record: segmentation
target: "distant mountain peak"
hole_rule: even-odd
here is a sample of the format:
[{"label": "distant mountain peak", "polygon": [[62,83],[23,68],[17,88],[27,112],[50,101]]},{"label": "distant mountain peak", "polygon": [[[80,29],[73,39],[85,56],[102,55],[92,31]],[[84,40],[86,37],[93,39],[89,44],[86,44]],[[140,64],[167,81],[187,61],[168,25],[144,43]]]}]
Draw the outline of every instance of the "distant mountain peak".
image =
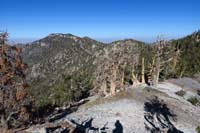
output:
[{"label": "distant mountain peak", "polygon": [[62,33],[53,33],[47,36],[48,37],[56,37],[69,38],[73,38],[71,39],[76,38],[81,38],[79,37],[69,33],[66,34]]},{"label": "distant mountain peak", "polygon": [[90,38],[91,37],[85,36],[82,38],[85,39],[94,40]]},{"label": "distant mountain peak", "polygon": [[50,41],[59,41],[67,39],[73,40],[75,42],[79,41],[80,39],[81,41],[81,38],[72,34],[68,33],[67,34],[61,33],[52,33],[47,36],[38,40],[33,42],[33,44],[37,43],[35,44],[41,44],[41,46],[46,46],[42,44],[49,42]]},{"label": "distant mountain peak", "polygon": [[145,43],[143,42],[132,39],[122,39],[124,40],[120,40],[112,42],[111,44],[123,44],[136,43]]},{"label": "distant mountain peak", "polygon": [[75,36],[73,34],[67,33],[66,34],[62,33],[52,33],[47,36]]}]

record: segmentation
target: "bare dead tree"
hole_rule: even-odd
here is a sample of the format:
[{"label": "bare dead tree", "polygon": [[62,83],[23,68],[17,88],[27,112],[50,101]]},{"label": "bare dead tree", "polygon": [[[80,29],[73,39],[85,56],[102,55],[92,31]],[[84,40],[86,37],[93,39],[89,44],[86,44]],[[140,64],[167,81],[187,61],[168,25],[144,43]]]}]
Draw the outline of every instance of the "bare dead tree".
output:
[{"label": "bare dead tree", "polygon": [[145,83],[145,77],[144,70],[145,72],[144,67],[144,57],[142,58],[142,62],[141,75],[141,83]]},{"label": "bare dead tree", "polygon": [[[0,53],[0,120],[0,130],[3,129],[15,128],[29,121],[30,116],[28,112],[28,108],[31,107],[31,101],[26,89],[28,86],[26,82],[25,81],[25,76],[24,71],[27,67],[27,65],[23,63],[20,55],[21,51],[21,48],[14,46],[10,46],[5,44],[5,40],[1,40]],[[2,33],[0,38],[2,39],[6,39],[7,35],[7,33]]]},{"label": "bare dead tree", "polygon": [[172,62],[175,56],[174,57],[174,52],[175,52],[174,48],[170,47],[168,49],[169,43],[163,39],[159,38],[158,39],[155,46],[154,45],[156,52],[155,50],[155,55],[153,59],[152,60],[151,68],[150,71],[152,78],[153,85],[156,89],[157,87],[160,76],[160,72],[165,69],[165,66],[171,62]]},{"label": "bare dead tree", "polygon": [[[115,95],[116,90],[117,86],[119,88],[123,88],[123,86],[125,75],[125,68],[128,64],[129,65],[134,68],[135,66],[138,62],[138,56],[137,45],[139,44],[115,44],[109,48],[105,49],[104,54],[100,57],[99,64],[97,65],[96,76],[97,74],[96,79],[98,83],[99,88],[101,88],[101,93],[102,91],[104,95],[107,95],[107,82],[109,82],[110,92],[111,95]],[[134,77],[134,70],[132,74]]]},{"label": "bare dead tree", "polygon": [[103,55],[101,55],[97,62],[98,62],[97,67],[95,73],[95,75],[96,79],[94,85],[95,83],[95,86],[101,95],[102,94],[104,96],[108,95],[107,94],[107,82],[110,75],[111,75],[109,62],[112,61],[109,58],[108,52],[106,48],[105,50],[104,48]]},{"label": "bare dead tree", "polygon": [[0,35],[0,46],[5,44],[5,40],[6,42],[7,40],[8,33],[6,32],[1,32]]}]

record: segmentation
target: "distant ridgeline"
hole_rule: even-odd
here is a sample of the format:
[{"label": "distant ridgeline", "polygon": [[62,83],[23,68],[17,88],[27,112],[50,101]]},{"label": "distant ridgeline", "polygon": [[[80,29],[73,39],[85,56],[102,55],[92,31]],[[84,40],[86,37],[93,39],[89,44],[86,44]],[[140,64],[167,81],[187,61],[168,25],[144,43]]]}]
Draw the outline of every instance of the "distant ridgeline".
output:
[{"label": "distant ridgeline", "polygon": [[139,41],[129,39],[117,41],[110,44],[105,44],[86,37],[81,38],[70,34],[52,34],[44,38],[27,45],[23,45],[23,61],[29,64],[29,69],[27,73],[28,77],[27,78],[31,85],[31,93],[35,96],[38,106],[42,106],[50,104],[57,106],[74,102],[93,94],[98,93],[105,95],[110,94],[114,95],[117,89],[122,90],[124,89],[124,85],[131,84],[145,83],[156,86],[159,80],[163,80],[169,78],[177,78],[185,76],[192,76],[199,72],[200,64],[200,32],[195,32],[193,34],[178,40],[165,41],[160,39],[155,44],[149,45]]}]

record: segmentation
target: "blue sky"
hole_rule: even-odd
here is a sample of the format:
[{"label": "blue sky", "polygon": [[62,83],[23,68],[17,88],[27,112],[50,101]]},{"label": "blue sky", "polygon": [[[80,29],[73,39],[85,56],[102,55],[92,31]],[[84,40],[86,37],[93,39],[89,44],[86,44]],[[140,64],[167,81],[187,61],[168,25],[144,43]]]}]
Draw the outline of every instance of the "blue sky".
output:
[{"label": "blue sky", "polygon": [[41,38],[51,33],[71,33],[78,36],[88,36],[103,41],[108,41],[126,38],[133,38],[145,41],[153,41],[158,35],[162,35],[167,38],[175,38],[184,36],[193,32],[196,30],[200,29],[200,0],[0,0],[0,30],[7,30],[10,34],[10,39],[27,40]]}]

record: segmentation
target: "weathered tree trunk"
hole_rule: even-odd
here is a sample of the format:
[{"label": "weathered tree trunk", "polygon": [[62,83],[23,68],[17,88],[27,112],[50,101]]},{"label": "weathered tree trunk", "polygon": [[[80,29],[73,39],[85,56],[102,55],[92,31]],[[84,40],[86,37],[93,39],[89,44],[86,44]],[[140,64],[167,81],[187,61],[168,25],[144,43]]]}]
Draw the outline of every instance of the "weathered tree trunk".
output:
[{"label": "weathered tree trunk", "polygon": [[108,95],[107,94],[107,90],[106,92],[107,86],[106,85],[106,81],[103,81],[102,86],[101,84],[101,89],[102,91],[104,96]]},{"label": "weathered tree trunk", "polygon": [[156,61],[156,65],[155,63],[156,67],[155,65],[155,71],[153,73],[153,85],[156,89],[158,84],[160,72],[160,56],[157,56]]},{"label": "weathered tree trunk", "polygon": [[180,50],[178,49],[173,57],[172,62],[173,60],[172,69],[174,72],[177,65],[178,60],[180,55]]},{"label": "weathered tree trunk", "polygon": [[4,130],[8,130],[8,123],[5,118],[4,115],[1,115],[1,125]]},{"label": "weathered tree trunk", "polygon": [[184,67],[179,76],[179,78],[183,78],[182,77],[185,71],[185,67]]},{"label": "weathered tree trunk", "polygon": [[120,84],[121,90],[123,88],[124,82],[124,76],[125,78],[124,69],[122,72]]},{"label": "weathered tree trunk", "polygon": [[110,84],[110,93],[111,95],[115,95],[115,91],[116,85],[113,79],[111,79]]},{"label": "weathered tree trunk", "polygon": [[134,67],[131,71],[131,79],[133,83],[133,85],[136,85],[140,83],[136,77],[134,73]]},{"label": "weathered tree trunk", "polygon": [[112,75],[110,82],[110,91],[111,95],[115,95],[116,83],[117,71],[117,67],[114,66],[113,68]]},{"label": "weathered tree trunk", "polygon": [[142,75],[141,79],[141,83],[145,83],[145,79],[144,75],[145,77],[144,72],[144,56],[142,59],[142,64],[141,77]]},{"label": "weathered tree trunk", "polygon": [[175,57],[173,58],[172,71],[174,72],[177,65],[177,61],[178,61],[177,57]]},{"label": "weathered tree trunk", "polygon": [[152,83],[153,81],[153,73],[155,62],[155,56],[152,60],[152,63],[149,65],[148,78],[147,84],[148,82],[150,86],[151,85],[154,83]]}]

